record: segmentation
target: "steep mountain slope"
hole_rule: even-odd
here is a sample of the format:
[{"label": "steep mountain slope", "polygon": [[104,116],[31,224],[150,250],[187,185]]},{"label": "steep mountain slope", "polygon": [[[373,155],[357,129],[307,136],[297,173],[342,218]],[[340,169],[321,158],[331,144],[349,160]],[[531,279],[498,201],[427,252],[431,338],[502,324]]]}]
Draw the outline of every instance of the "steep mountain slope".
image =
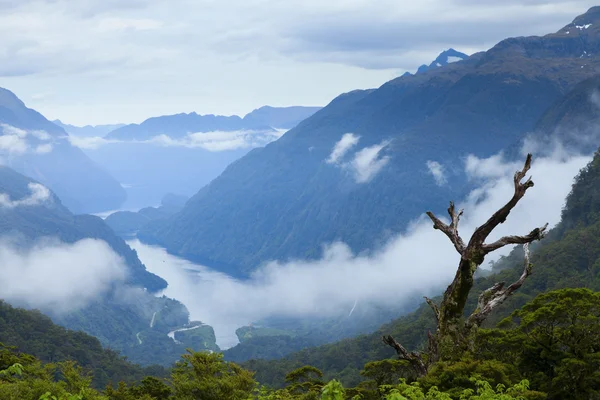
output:
[{"label": "steep mountain slope", "polygon": [[59,120],[54,120],[52,122],[65,130],[69,134],[74,136],[87,137],[93,137],[104,136],[110,132],[125,126],[125,124],[99,125],[94,126],[90,125],[82,126],[82,127],[69,124],[66,124]]},{"label": "steep mountain slope", "polygon": [[[81,330],[98,338],[103,345],[119,350],[133,361],[145,364],[156,364],[169,365],[177,360],[187,346],[198,350],[206,348],[216,349],[214,335],[205,335],[204,339],[192,338],[180,344],[168,336],[170,332],[190,325],[188,310],[180,302],[164,297],[157,297],[153,294],[168,286],[166,281],[148,271],[131,248],[109,228],[101,218],[89,215],[74,215],[62,205],[58,197],[32,180],[6,167],[0,167],[0,248],[9,240],[20,250],[29,250],[41,241],[50,238],[71,244],[87,238],[103,240],[125,262],[127,275],[123,283],[115,282],[85,304],[67,310],[57,309],[51,304],[39,308],[56,322],[70,329]],[[69,263],[82,263],[73,267],[85,269],[97,253],[90,253],[68,260]],[[18,297],[13,300],[19,305],[29,305],[28,299]],[[48,258],[47,263],[43,268],[55,268],[54,260]],[[6,299],[13,301],[9,294],[8,287],[3,289]],[[4,268],[11,269],[3,257],[0,268]],[[26,276],[27,271],[12,271],[9,276],[20,273]],[[89,279],[102,279],[101,275],[90,275]],[[85,288],[94,282],[80,282]],[[56,271],[58,277],[64,272]],[[66,287],[64,291],[73,289]],[[2,284],[8,285],[3,279]]]},{"label": "steep mountain slope", "polygon": [[97,339],[82,332],[68,330],[55,324],[47,317],[36,311],[31,311],[18,308],[14,308],[0,300],[0,342],[6,346],[13,346],[20,352],[24,352],[32,355],[44,362],[56,362],[70,360],[75,361],[85,369],[93,373],[93,385],[98,388],[104,388],[110,381],[116,386],[120,381],[131,382],[137,382],[147,375],[165,376],[167,372],[158,366],[142,368],[127,361],[117,353],[108,349],[103,349],[100,343]]},{"label": "steep mountain slope", "polygon": [[[421,73],[392,80],[378,89],[345,93],[267,147],[255,150],[228,167],[223,174],[198,192],[168,223],[143,230],[138,235],[142,240],[163,245],[172,252],[197,261],[218,265],[231,274],[245,276],[266,260],[319,257],[323,243],[342,240],[358,251],[374,248],[391,234],[402,231],[410,220],[420,215],[424,209],[444,210],[447,198],[461,198],[468,188],[463,159],[469,152],[478,156],[489,156],[524,137],[548,108],[581,81],[595,75],[600,60],[600,8],[596,7],[556,33],[540,37],[523,37],[504,40],[486,52],[475,54],[467,59]],[[344,152],[331,153],[335,146]],[[583,24],[587,29],[571,28]]]},{"label": "steep mountain slope", "polygon": [[321,107],[306,107],[302,106],[280,107],[263,106],[247,114],[243,119],[246,123],[250,123],[268,126],[275,128],[290,129],[294,127],[303,120],[309,117],[321,109]]},{"label": "steep mountain slope", "polygon": [[27,108],[11,91],[0,88],[0,156],[2,163],[43,183],[58,194],[70,210],[77,213],[101,211],[118,208],[125,199],[125,193],[117,181],[93,162],[78,148],[72,146],[66,138],[67,134],[63,129],[52,123],[35,111]]},{"label": "steep mountain slope", "polygon": [[[532,299],[538,294],[546,291],[568,287],[582,287],[600,291],[600,150],[589,165],[580,173],[566,202],[561,221],[533,251],[531,261],[534,267],[533,273],[515,295],[509,298],[487,321],[487,326],[493,326],[503,318]],[[327,377],[337,377],[353,385],[364,379],[358,373],[366,362],[395,357],[394,351],[380,342],[383,334],[391,334],[409,350],[426,346],[427,330],[435,328],[434,316],[428,305],[423,304],[418,310],[381,327],[375,332],[329,345],[304,350],[277,361],[249,361],[245,366],[258,372],[256,376],[260,382],[276,385],[282,385],[284,374],[302,365],[312,365],[325,371]],[[466,309],[468,313],[476,307],[477,298],[482,291],[501,281],[514,282],[522,274],[523,262],[523,253],[520,247],[495,264],[491,275],[478,278]]]}]

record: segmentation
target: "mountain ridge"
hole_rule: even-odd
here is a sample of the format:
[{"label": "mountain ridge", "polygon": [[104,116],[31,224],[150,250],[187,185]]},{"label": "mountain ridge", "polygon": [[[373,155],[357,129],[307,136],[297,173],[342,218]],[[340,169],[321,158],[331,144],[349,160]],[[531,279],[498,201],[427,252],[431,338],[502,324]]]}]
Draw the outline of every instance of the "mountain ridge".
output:
[{"label": "mountain ridge", "polygon": [[[477,53],[462,61],[414,75],[396,78],[376,89],[350,92],[339,96],[328,105],[264,148],[256,149],[231,165],[218,177],[193,196],[182,211],[161,225],[144,228],[137,236],[148,243],[159,244],[171,252],[194,261],[208,260],[211,265],[222,264],[225,272],[238,276],[246,276],[268,260],[313,259],[320,257],[322,244],[342,240],[356,252],[372,250],[392,235],[403,231],[410,220],[419,216],[424,208],[439,212],[447,206],[442,199],[463,197],[470,185],[464,172],[463,157],[470,153],[480,157],[488,157],[525,137],[545,111],[578,83],[595,75],[600,67],[600,50],[600,34],[591,28],[577,31],[579,36],[555,33],[540,37],[513,38],[502,41],[486,52]],[[359,137],[358,144],[337,164],[327,162],[333,149],[347,132]],[[382,166],[369,182],[357,182],[353,167],[365,167],[365,152],[379,149],[366,167]],[[428,169],[428,161],[434,161],[444,169],[446,183],[438,184]],[[600,26],[600,20],[594,11],[593,16],[580,16],[575,20],[592,20]],[[583,48],[593,55],[584,60],[588,68],[581,68]]]}]

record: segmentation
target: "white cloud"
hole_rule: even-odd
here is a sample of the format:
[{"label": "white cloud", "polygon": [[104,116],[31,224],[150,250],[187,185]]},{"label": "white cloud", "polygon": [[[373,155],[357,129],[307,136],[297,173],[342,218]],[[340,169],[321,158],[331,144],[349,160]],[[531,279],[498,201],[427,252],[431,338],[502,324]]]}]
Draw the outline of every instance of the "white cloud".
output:
[{"label": "white cloud", "polygon": [[389,156],[380,156],[381,151],[390,143],[386,140],[380,144],[368,147],[356,152],[354,158],[349,165],[353,172],[357,183],[366,183],[373,179],[377,174],[389,161]]},{"label": "white cloud", "polygon": [[9,155],[22,155],[30,151],[40,154],[47,153],[52,151],[52,145],[48,143],[38,145],[33,149],[31,149],[30,143],[26,138],[31,137],[38,141],[48,142],[52,140],[52,138],[47,132],[40,130],[25,130],[6,124],[0,124],[0,128],[1,132],[0,137],[0,153],[5,153]]},{"label": "white cloud", "polygon": [[28,151],[28,146],[26,141],[21,137],[17,135],[2,135],[0,138],[0,152],[5,152],[9,154],[19,155],[23,154]]},{"label": "white cloud", "polygon": [[17,243],[5,238],[0,241],[0,288],[3,300],[20,305],[56,312],[67,312],[83,307],[110,288],[113,283],[124,281],[126,273],[126,268],[121,258],[102,240],[85,239],[72,244],[61,243],[55,240],[47,239],[25,249]]},{"label": "white cloud", "polygon": [[335,145],[329,157],[325,162],[332,164],[338,164],[347,152],[359,142],[360,136],[355,135],[352,133],[345,133],[342,137]]},{"label": "white cloud", "polygon": [[261,147],[281,137],[287,130],[261,131],[254,131],[246,130],[244,131],[219,131],[191,133],[181,138],[172,138],[165,134],[155,136],[147,140],[128,140],[108,139],[101,137],[84,137],[70,136],[63,138],[70,142],[74,146],[84,149],[93,150],[105,145],[123,143],[130,143],[154,145],[164,147],[176,147],[201,148],[212,152],[216,152]]},{"label": "white cloud", "polygon": [[[434,295],[442,291],[454,276],[459,258],[453,246],[443,234],[433,229],[432,224],[426,217],[420,217],[403,233],[390,240],[386,245],[370,254],[355,255],[344,243],[335,243],[327,246],[321,259],[314,261],[299,260],[287,262],[272,262],[262,268],[248,281],[241,282],[178,258],[169,255],[160,248],[145,246],[137,242],[131,243],[150,271],[166,278],[170,285],[164,293],[181,301],[189,308],[192,317],[214,326],[221,345],[227,346],[235,343],[234,331],[237,327],[271,316],[310,316],[347,315],[357,300],[359,304],[400,305],[416,295]],[[506,221],[490,237],[490,242],[506,234],[525,234],[547,222],[552,226],[559,222],[562,206],[576,174],[590,160],[589,156],[572,155],[568,158],[534,158],[531,172],[534,177],[535,185],[515,208]],[[466,210],[458,230],[466,241],[475,229],[511,198],[514,188],[512,180],[514,172],[522,167],[522,161],[515,165],[498,163],[502,175],[488,173],[478,189],[457,204]],[[488,262],[506,254],[512,249],[508,246],[487,256]],[[199,270],[199,276],[191,276],[189,270]]]},{"label": "white cloud", "polygon": [[518,163],[515,162],[511,163],[507,163],[504,159],[503,152],[484,159],[481,159],[471,154],[466,157],[465,164],[465,172],[470,179],[485,178],[497,178],[505,175],[511,171],[515,171],[518,167]]},{"label": "white cloud", "polygon": [[35,152],[35,153],[40,154],[46,154],[52,152],[53,148],[54,147],[50,144],[44,144],[36,147]]},{"label": "white cloud", "polygon": [[5,208],[11,208],[32,206],[36,206],[41,205],[50,200],[50,193],[49,189],[42,185],[38,183],[29,183],[28,187],[31,193],[30,195],[17,200],[12,200],[8,194],[4,193],[0,193],[0,209]]},{"label": "white cloud", "polygon": [[434,178],[436,183],[438,186],[442,186],[447,183],[447,177],[446,179],[444,168],[439,162],[435,161],[428,160],[426,163],[428,169]]}]

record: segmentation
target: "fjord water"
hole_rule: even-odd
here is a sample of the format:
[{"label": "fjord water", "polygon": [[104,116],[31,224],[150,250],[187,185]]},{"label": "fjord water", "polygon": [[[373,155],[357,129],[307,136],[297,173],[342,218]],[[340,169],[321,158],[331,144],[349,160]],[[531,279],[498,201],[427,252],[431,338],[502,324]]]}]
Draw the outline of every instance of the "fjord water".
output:
[{"label": "fjord water", "polygon": [[[190,313],[190,321],[200,321],[213,327],[215,332],[217,343],[221,349],[226,349],[236,345],[239,342],[234,330],[251,322],[245,315],[220,312],[219,304],[226,304],[229,292],[235,289],[237,281],[228,275],[214,271],[209,268],[170,254],[163,247],[147,245],[136,239],[126,243],[137,252],[140,259],[146,266],[147,270],[165,279],[168,283],[168,287],[158,294],[179,300],[186,306]],[[215,298],[221,301],[214,302]]]}]

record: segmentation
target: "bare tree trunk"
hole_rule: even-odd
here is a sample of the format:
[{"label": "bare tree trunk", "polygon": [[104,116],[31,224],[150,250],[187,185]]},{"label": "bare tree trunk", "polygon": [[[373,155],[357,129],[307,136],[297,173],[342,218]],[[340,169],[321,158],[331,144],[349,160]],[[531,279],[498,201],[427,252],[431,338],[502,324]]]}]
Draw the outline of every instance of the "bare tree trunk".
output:
[{"label": "bare tree trunk", "polygon": [[[458,233],[458,225],[464,210],[456,211],[452,201],[448,210],[450,225],[443,222],[430,212],[426,212],[434,225],[434,229],[441,230],[450,240],[461,257],[454,279],[445,292],[439,306],[430,299],[425,298],[435,314],[437,325],[436,335],[429,333],[427,358],[416,352],[409,352],[392,337],[388,336],[383,338],[384,343],[394,348],[400,358],[409,361],[418,374],[424,375],[431,364],[441,360],[450,360],[453,353],[460,353],[468,347],[468,338],[473,328],[479,327],[491,312],[517,290],[531,273],[528,246],[533,241],[542,239],[546,232],[547,224],[523,236],[506,236],[490,244],[484,243],[490,234],[499,224],[504,223],[512,210],[534,184],[530,177],[523,183],[521,182],[531,167],[532,156],[528,153],[523,169],[514,174],[514,193],[511,199],[482,225],[475,230],[467,245]],[[474,284],[474,274],[483,262],[487,254],[500,248],[512,244],[523,244],[525,249],[525,269],[519,280],[504,289],[505,282],[498,283],[480,295],[477,309],[465,320],[464,311],[468,296]]]}]

